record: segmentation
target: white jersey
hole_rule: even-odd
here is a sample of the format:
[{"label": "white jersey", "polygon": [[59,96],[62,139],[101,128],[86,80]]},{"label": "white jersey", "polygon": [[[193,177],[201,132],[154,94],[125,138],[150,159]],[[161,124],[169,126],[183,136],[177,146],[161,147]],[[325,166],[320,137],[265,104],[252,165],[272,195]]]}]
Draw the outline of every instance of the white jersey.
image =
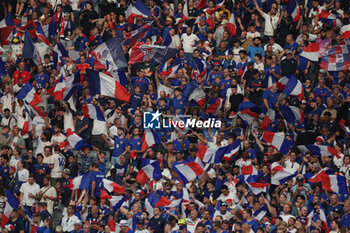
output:
[{"label": "white jersey", "polygon": [[65,157],[61,154],[53,154],[51,157],[50,161],[50,165],[54,165],[54,166],[51,171],[51,177],[54,178],[61,178],[65,163]]}]

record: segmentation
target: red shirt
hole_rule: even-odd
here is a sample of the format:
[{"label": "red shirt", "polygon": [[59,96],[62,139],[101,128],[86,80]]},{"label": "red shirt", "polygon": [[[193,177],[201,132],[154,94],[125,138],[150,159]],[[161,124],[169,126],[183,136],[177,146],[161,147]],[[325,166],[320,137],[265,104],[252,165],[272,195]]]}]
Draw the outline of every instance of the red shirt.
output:
[{"label": "red shirt", "polygon": [[13,75],[14,80],[14,84],[17,84],[18,82],[18,78],[21,77],[23,78],[23,82],[24,84],[28,82],[30,79],[30,73],[27,71],[20,72],[19,70],[17,71],[15,71]]}]

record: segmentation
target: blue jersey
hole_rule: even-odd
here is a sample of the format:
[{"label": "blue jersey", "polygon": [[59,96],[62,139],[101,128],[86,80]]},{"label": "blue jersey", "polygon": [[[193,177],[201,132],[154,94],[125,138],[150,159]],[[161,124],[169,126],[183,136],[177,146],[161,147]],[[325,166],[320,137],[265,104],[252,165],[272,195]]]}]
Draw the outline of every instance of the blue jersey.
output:
[{"label": "blue jersey", "polygon": [[185,98],[181,97],[178,99],[175,97],[173,99],[173,112],[175,113],[177,109],[178,109],[182,110],[180,112],[180,114],[184,113],[184,111],[186,106],[187,100],[186,102]]},{"label": "blue jersey", "polygon": [[104,173],[100,171],[96,171],[92,172],[91,178],[91,182],[95,181],[95,189],[93,195],[96,196],[100,196],[100,192],[103,188],[103,183],[102,181],[104,177],[105,179],[105,173]]},{"label": "blue jersey", "polygon": [[149,79],[145,77],[143,78],[136,77],[132,77],[131,80],[132,84],[135,89],[136,86],[140,86],[142,93],[145,93],[148,89],[148,87],[150,83]]},{"label": "blue jersey", "polygon": [[37,87],[40,88],[46,88],[46,84],[50,83],[49,82],[49,76],[45,73],[41,74],[43,75],[36,74],[34,77],[37,82]]},{"label": "blue jersey", "polygon": [[131,137],[133,138],[130,138],[128,142],[128,146],[130,146],[130,147],[131,152],[133,150],[141,150],[142,143],[141,140],[142,140],[141,137],[137,138]]},{"label": "blue jersey", "polygon": [[119,139],[119,137],[118,136],[114,136],[114,148],[112,156],[114,157],[118,157],[125,152],[127,145],[128,144],[126,139],[124,138]]}]

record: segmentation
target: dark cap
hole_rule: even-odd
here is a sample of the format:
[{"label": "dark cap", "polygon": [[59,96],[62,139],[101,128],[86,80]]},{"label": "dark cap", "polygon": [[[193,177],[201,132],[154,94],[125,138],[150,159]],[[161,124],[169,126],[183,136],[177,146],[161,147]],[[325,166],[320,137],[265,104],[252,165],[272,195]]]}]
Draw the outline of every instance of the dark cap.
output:
[{"label": "dark cap", "polygon": [[227,208],[227,203],[226,202],[222,202],[220,206],[226,206]]},{"label": "dark cap", "polygon": [[180,230],[187,229],[187,226],[185,225],[180,225],[179,228]]},{"label": "dark cap", "polygon": [[137,224],[140,225],[144,225],[145,223],[146,222],[142,219],[140,219]]}]

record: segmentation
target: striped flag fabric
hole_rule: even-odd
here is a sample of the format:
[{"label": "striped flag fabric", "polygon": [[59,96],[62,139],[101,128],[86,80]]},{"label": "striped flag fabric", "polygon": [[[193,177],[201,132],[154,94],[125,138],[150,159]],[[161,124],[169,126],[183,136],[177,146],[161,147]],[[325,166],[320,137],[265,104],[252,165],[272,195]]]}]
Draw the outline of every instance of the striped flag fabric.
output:
[{"label": "striped flag fabric", "polygon": [[245,109],[239,112],[238,113],[237,115],[242,119],[245,124],[245,125],[249,127],[252,123],[254,119],[259,117],[259,114],[256,112],[255,112],[248,108]]},{"label": "striped flag fabric", "polygon": [[293,173],[292,173],[280,165],[276,165],[271,167],[271,171],[275,171],[276,173],[274,175],[275,180],[279,182],[281,184],[283,184],[297,175],[297,172]]},{"label": "striped flag fabric", "polygon": [[76,177],[70,180],[69,179],[69,183],[68,188],[72,190],[82,189],[87,190],[89,189],[91,181],[91,172],[88,172],[83,175]]},{"label": "striped flag fabric", "polygon": [[179,164],[174,166],[174,170],[177,172],[184,183],[187,183],[194,180],[198,177],[204,173],[204,170],[198,163],[194,162],[187,162],[189,163]]},{"label": "striped flag fabric", "polygon": [[143,151],[147,149],[155,144],[157,144],[161,143],[161,140],[158,134],[154,131],[150,129],[146,129],[141,141],[142,141],[142,143],[141,150]]},{"label": "striped flag fabric", "polygon": [[112,205],[114,210],[118,210],[124,203],[126,200],[127,196],[112,196],[111,200],[110,198],[109,200],[111,204]]},{"label": "striped flag fabric", "polygon": [[82,106],[82,110],[84,117],[92,119],[101,121],[105,121],[104,115],[99,106],[92,104],[87,104]]},{"label": "striped flag fabric", "polygon": [[160,72],[160,76],[161,75],[168,77],[174,77],[176,74],[180,65],[181,64],[177,64],[177,65],[170,67],[168,70]]},{"label": "striped flag fabric", "polygon": [[122,186],[112,181],[105,178],[102,179],[102,180],[104,188],[109,192],[111,193],[115,192],[121,194],[123,194],[125,190],[126,189]]},{"label": "striped flag fabric", "polygon": [[294,75],[290,75],[291,76],[287,77],[288,79],[288,80],[282,92],[283,94],[284,92],[287,96],[292,95],[298,96],[299,101],[301,101],[304,95],[304,90],[303,85]]},{"label": "striped flag fabric", "polygon": [[340,155],[339,155],[337,150],[333,147],[324,145],[319,145],[312,144],[308,145],[301,145],[297,147],[302,151],[300,152],[305,152],[309,151],[310,152],[314,155],[325,156],[337,156],[335,157],[340,158]]},{"label": "striped flag fabric", "polygon": [[211,97],[208,102],[207,105],[206,112],[211,114],[216,115],[218,114],[222,106],[223,100],[222,98],[218,97]]},{"label": "striped flag fabric", "polygon": [[132,48],[131,52],[130,53],[129,64],[134,64],[141,63],[149,59],[151,60],[151,63],[156,64],[162,64],[164,63],[175,55],[178,51],[177,49],[171,48],[167,46],[154,45],[150,45],[145,43],[139,42],[137,42]]},{"label": "striped flag fabric", "polygon": [[197,156],[202,162],[209,163],[216,163],[214,164],[220,163],[223,158],[227,161],[231,160],[232,157],[239,151],[240,147],[240,142],[241,142],[238,138],[235,142],[227,146],[222,147],[218,148],[209,148],[206,146],[202,144],[198,147]]},{"label": "striped flag fabric", "polygon": [[234,13],[231,12],[230,18],[227,25],[226,29],[230,34],[231,36],[235,36],[236,34],[236,25]]},{"label": "striped flag fabric", "polygon": [[21,136],[23,136],[30,132],[32,129],[32,120],[28,109],[26,105],[24,106],[25,108],[25,120],[21,130]]},{"label": "striped flag fabric", "polygon": [[348,194],[348,192],[346,180],[345,176],[341,175],[334,174],[334,172],[328,168],[323,169],[308,180],[309,182],[313,183],[317,182],[321,182],[322,186],[323,189],[329,192],[334,192],[338,194]]},{"label": "striped flag fabric", "polygon": [[142,0],[138,0],[135,4],[131,3],[128,7],[125,13],[126,19],[129,24],[134,24],[134,18],[136,17],[147,18],[152,15],[151,14],[151,13],[147,7],[143,2]]},{"label": "striped flag fabric", "polygon": [[142,159],[142,168],[138,173],[136,179],[141,185],[145,185],[150,179],[161,179],[162,177],[161,171],[160,169],[160,165],[158,160],[154,160]]},{"label": "striped flag fabric", "polygon": [[281,106],[280,109],[281,113],[285,120],[289,123],[293,123],[297,121],[299,121],[299,123],[302,123],[304,119],[304,115],[303,111],[299,108],[294,106]]},{"label": "striped flag fabric", "polygon": [[273,122],[276,120],[276,114],[274,109],[270,108],[268,109],[270,110],[268,110],[259,127],[262,129],[266,130],[271,124]]},{"label": "striped flag fabric", "polygon": [[114,97],[121,101],[128,102],[129,102],[130,98],[130,94],[118,81],[111,77],[101,72],[90,69],[86,69],[86,76],[88,79],[89,86],[91,94],[91,96],[100,95],[108,96],[110,97]]},{"label": "striped flag fabric", "polygon": [[320,47],[319,43],[315,42],[314,43],[310,43],[307,45],[299,56],[301,56],[313,62],[317,62],[319,61],[319,57]]},{"label": "striped flag fabric", "polygon": [[294,142],[287,139],[274,133],[270,131],[265,131],[262,137],[262,139],[270,145],[271,145],[284,154],[288,154],[288,153],[290,149],[294,144]]},{"label": "striped flag fabric", "polygon": [[41,97],[37,94],[34,87],[28,82],[29,83],[26,83],[19,93],[18,92],[17,98],[23,100],[31,105],[36,105],[42,102],[42,101]]},{"label": "striped flag fabric", "polygon": [[327,51],[322,57],[320,67],[328,71],[338,71],[342,70],[345,71],[349,69],[350,67],[350,38],[346,39],[344,39],[344,40]]},{"label": "striped flag fabric", "polygon": [[292,16],[293,22],[295,22],[299,20],[301,20],[301,16],[299,6],[297,1],[295,0],[289,0],[287,4],[287,10],[288,14]]},{"label": "striped flag fabric", "polygon": [[19,202],[12,192],[10,190],[6,189],[5,192],[7,199],[3,215],[2,214],[2,218],[1,227],[4,228],[4,227],[8,222],[10,219],[11,214],[13,210],[19,206]]},{"label": "striped flag fabric", "polygon": [[221,8],[225,1],[223,0],[219,0],[219,1],[216,6],[215,8],[211,9],[207,8],[203,10],[203,11],[209,15],[212,15]]},{"label": "striped flag fabric", "polygon": [[73,148],[77,150],[80,150],[85,147],[91,147],[87,142],[87,141],[83,139],[76,133],[71,129],[69,129],[71,128],[67,129],[67,134],[66,132],[67,139],[66,141],[61,143],[60,146],[62,148],[68,145],[69,145]]},{"label": "striped flag fabric", "polygon": [[63,75],[61,75],[56,85],[53,93],[54,95],[54,99],[55,101],[60,100],[64,99],[63,98],[64,93],[66,89],[66,84],[65,79]]},{"label": "striped flag fabric", "polygon": [[206,95],[204,91],[199,87],[195,87],[195,88],[191,93],[189,97],[189,101],[193,100],[197,103],[198,103],[200,107],[204,107],[206,99]]},{"label": "striped flag fabric", "polygon": [[[152,26],[150,23],[148,23],[134,30],[123,35],[122,39],[121,40],[121,44],[125,46],[133,47],[137,42],[141,42],[145,37],[150,30],[151,30]],[[121,50],[120,52],[122,52]]]}]

